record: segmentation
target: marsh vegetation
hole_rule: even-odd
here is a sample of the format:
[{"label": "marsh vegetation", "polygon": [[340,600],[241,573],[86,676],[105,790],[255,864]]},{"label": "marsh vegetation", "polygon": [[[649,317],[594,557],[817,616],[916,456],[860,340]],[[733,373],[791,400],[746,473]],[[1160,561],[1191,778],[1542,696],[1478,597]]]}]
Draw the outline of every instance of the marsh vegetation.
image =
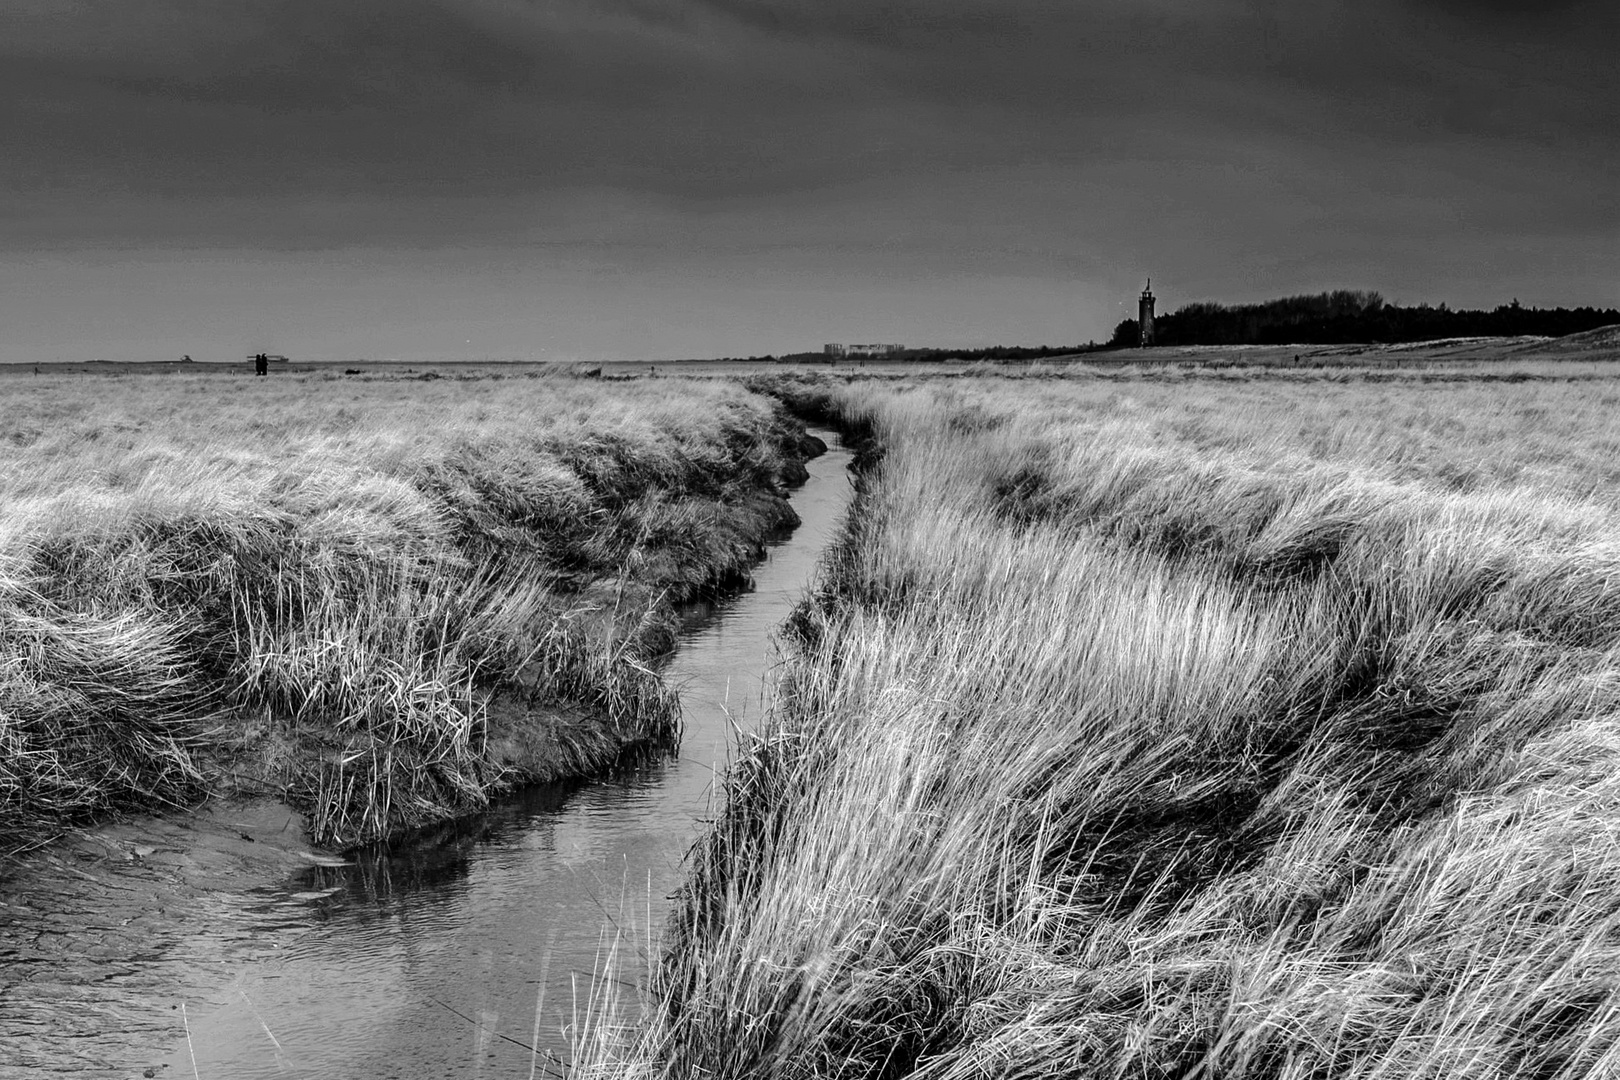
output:
[{"label": "marsh vegetation", "polygon": [[[672,734],[677,713],[655,663],[672,639],[671,603],[741,580],[763,537],[792,518],[778,492],[813,448],[773,401],[846,430],[859,448],[857,500],[810,593],[788,621],[774,709],[738,749],[650,966],[599,981],[573,1027],[581,1074],[622,1076],[1597,1077],[1620,1071],[1620,500],[1620,375],[1612,363],[1531,358],[1491,367],[1343,355],[1320,367],[1040,367],[939,379],[765,376],[750,384],[556,379],[384,380],[121,380],[117,398],[46,378],[10,397],[0,418],[0,631],[7,644],[0,703],[0,809],[9,847],[110,811],[267,787],[308,808],[318,837],[337,844],[475,810],[514,779],[577,772]],[[612,995],[649,986],[639,1021],[623,1026]]]},{"label": "marsh vegetation", "polygon": [[180,374],[145,377],[70,376],[11,381],[0,422],[0,854],[112,811],[188,805],[212,791],[269,790],[308,810],[316,841],[340,846],[476,809],[511,782],[577,774],[605,764],[627,747],[670,740],[679,722],[675,700],[652,666],[673,640],[673,604],[743,581],[765,538],[793,521],[781,484],[803,475],[804,435],[768,400],[726,383],[612,383],[567,377],[352,381],[319,374],[263,380]]},{"label": "marsh vegetation", "polygon": [[1174,370],[1145,376],[899,381],[775,380],[769,388],[807,414],[837,418],[874,439],[847,529],[788,629],[791,648],[773,716],[744,746],[724,783],[724,811],[690,857],[690,874],[652,970],[648,1016],[630,1030],[598,1025],[587,1071],[609,1075],[745,1077],[1599,1077],[1620,1071],[1620,554],[1615,371],[1521,382],[1410,376],[1230,379]]}]

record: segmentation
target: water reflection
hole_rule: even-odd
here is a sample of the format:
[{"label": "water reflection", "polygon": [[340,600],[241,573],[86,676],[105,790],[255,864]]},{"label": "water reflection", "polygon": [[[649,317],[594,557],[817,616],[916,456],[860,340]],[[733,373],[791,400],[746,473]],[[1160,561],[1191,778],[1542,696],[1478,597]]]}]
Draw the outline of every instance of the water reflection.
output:
[{"label": "water reflection", "polygon": [[540,1075],[565,1057],[591,982],[617,927],[633,949],[643,949],[662,920],[667,898],[680,883],[680,863],[710,809],[713,780],[726,758],[732,731],[758,719],[774,657],[770,636],[801,595],[848,502],[847,455],[831,432],[822,434],[833,450],[810,464],[811,478],[792,500],[804,523],[756,569],[754,590],[717,605],[689,624],[665,674],[682,688],[685,728],[679,754],[628,758],[611,775],[588,783],[548,784],[524,789],[483,816],[356,852],[349,866],[312,867],[279,886],[247,897],[221,897],[219,917],[238,926],[237,947],[212,960],[218,979],[190,1017],[191,1046],[172,1057],[169,1067],[212,1077],[498,1077]]},{"label": "water reflection", "polygon": [[584,785],[579,781],[533,785],[518,790],[496,807],[480,815],[423,829],[401,838],[351,851],[349,866],[313,866],[296,876],[291,887],[299,894],[320,896],[318,907],[325,912],[360,904],[359,918],[368,907],[384,907],[393,898],[421,891],[451,891],[470,874],[470,863],[482,846],[503,845],[543,836],[570,796]]}]

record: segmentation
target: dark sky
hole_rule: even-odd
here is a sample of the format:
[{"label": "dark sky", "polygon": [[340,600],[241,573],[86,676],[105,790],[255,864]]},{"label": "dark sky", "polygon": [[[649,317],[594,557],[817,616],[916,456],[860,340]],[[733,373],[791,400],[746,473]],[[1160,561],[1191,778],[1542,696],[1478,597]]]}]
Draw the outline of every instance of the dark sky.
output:
[{"label": "dark sky", "polygon": [[1071,343],[1106,337],[1150,274],[1163,309],[1201,298],[1234,302],[1334,287],[1373,288],[1400,302],[1620,305],[1620,5],[1613,0],[100,0],[0,0],[0,360],[241,356],[262,349],[304,358],[660,358],[792,351],[841,340],[949,345]]}]

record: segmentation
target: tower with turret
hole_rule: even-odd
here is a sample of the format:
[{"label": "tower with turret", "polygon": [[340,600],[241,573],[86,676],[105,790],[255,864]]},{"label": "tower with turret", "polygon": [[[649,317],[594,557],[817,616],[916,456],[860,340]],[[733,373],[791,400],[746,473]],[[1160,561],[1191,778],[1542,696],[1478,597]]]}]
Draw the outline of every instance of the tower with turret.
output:
[{"label": "tower with turret", "polygon": [[1147,347],[1153,344],[1154,336],[1154,312],[1155,298],[1151,291],[1151,279],[1149,278],[1145,287],[1139,298],[1139,347]]}]

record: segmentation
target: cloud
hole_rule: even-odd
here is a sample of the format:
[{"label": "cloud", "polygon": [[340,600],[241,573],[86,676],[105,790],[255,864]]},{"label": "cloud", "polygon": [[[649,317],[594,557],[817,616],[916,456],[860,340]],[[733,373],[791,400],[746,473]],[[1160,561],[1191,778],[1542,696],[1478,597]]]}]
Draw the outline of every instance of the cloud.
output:
[{"label": "cloud", "polygon": [[1107,2],[1079,5],[1042,0],[615,0],[390,0],[267,0],[230,9],[200,2],[152,1],[138,5],[87,3],[21,20],[23,31],[0,44],[0,115],[14,148],[0,168],[8,187],[225,194],[301,190],[319,193],[523,192],[595,184],[717,197],[848,182],[875,173],[1114,157],[1144,143],[1163,148],[1185,134],[1269,131],[1281,141],[1366,135],[1401,144],[1452,129],[1509,142],[1612,138],[1620,89],[1599,50],[1570,50],[1569,37],[1492,40],[1484,28],[1427,25],[1423,13],[1464,6],[1457,0],[1411,5]]},{"label": "cloud", "polygon": [[[946,265],[1076,276],[1183,265],[1188,282],[1286,288],[1301,278],[1385,288],[1388,277],[1441,282],[1452,252],[1556,251],[1559,243],[1620,231],[1620,80],[1603,44],[1620,6],[1597,0],[1532,5],[1501,0],[1092,0],[247,0],[225,6],[196,0],[10,0],[15,15],[0,38],[0,250],[124,247],[530,247],[541,260],[566,252],[618,253],[630,269],[649,252],[679,252],[739,275],[808,253],[918,278]],[[1583,243],[1582,267],[1603,265]]]},{"label": "cloud", "polygon": [[[16,150],[0,168],[13,188],[149,189],[219,194],[284,190],[432,193],[446,190],[523,191],[585,183],[686,186],[723,180],[747,187],[755,175],[789,167],[801,142],[815,161],[882,107],[815,89],[837,63],[782,65],[771,48],[740,49],[721,25],[710,32],[680,31],[630,12],[570,0],[541,7],[481,0],[453,5],[426,1],[331,3],[286,0],[228,19],[191,5],[144,5],[146,19],[124,17],[116,41],[69,18],[35,20],[32,32],[0,45],[3,120]],[[817,98],[832,99],[841,123],[804,122]]]}]

